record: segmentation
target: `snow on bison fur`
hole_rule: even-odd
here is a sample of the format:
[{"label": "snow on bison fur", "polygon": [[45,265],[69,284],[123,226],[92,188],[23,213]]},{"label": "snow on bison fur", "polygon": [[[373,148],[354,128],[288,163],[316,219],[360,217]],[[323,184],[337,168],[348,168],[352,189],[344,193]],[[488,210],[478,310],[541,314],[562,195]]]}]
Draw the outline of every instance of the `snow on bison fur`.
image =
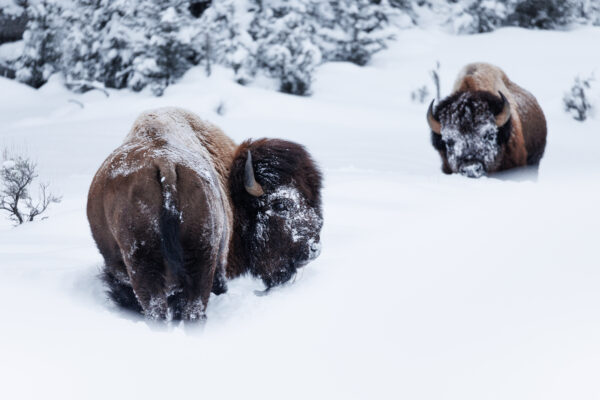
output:
[{"label": "snow on bison fur", "polygon": [[453,93],[434,108],[432,102],[427,113],[427,118],[431,131],[432,144],[442,157],[442,171],[447,174],[458,173],[470,177],[479,177],[485,174],[527,165],[538,165],[544,153],[547,131],[545,117],[534,96],[508,79],[505,73],[496,66],[482,63],[475,63],[466,66],[460,73],[455,83]]},{"label": "snow on bison fur", "polygon": [[108,287],[110,297],[119,305],[142,313],[149,319],[173,319],[194,320],[203,319],[211,291],[219,295],[227,290],[226,279],[249,273],[262,279],[268,289],[291,279],[299,268],[319,255],[322,221],[321,198],[321,174],[306,150],[298,144],[276,139],[247,140],[238,146],[218,128],[181,109],[167,108],[144,113],[138,118],[123,144],[108,157],[95,175],[89,191],[87,213],[93,237],[105,261],[103,278]]}]

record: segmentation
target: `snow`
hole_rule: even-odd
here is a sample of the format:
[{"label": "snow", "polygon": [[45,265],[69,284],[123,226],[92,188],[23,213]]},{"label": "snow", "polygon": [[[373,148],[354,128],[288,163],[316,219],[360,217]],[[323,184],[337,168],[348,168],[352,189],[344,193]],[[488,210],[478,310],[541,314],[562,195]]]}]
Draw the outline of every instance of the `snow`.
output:
[{"label": "snow", "polygon": [[8,170],[9,169],[13,169],[15,166],[16,165],[15,161],[11,160],[7,160],[2,163],[2,169]]},{"label": "snow", "polygon": [[[588,50],[600,40],[600,28],[587,28],[569,32],[531,31],[513,28],[476,36],[453,36],[437,31],[409,30],[398,32],[396,41],[363,68],[346,63],[329,63],[318,68],[312,97],[289,96],[256,86],[244,87],[233,83],[233,72],[216,67],[207,79],[202,68],[194,68],[160,97],[126,91],[69,93],[56,77],[38,91],[12,81],[0,78],[0,145],[25,147],[38,164],[40,175],[64,201],[51,206],[47,219],[13,228],[4,217],[0,223],[0,355],[0,397],[14,399],[62,398],[75,399],[202,397],[280,399],[312,398],[435,399],[595,399],[599,398],[600,277],[598,247],[600,176],[600,120],[578,123],[563,111],[562,97],[578,74],[587,74],[600,64],[600,54]],[[279,137],[303,143],[319,163],[325,175],[323,245],[320,257],[301,269],[295,282],[256,297],[263,283],[247,277],[229,282],[229,293],[209,299],[206,324],[197,328],[161,328],[119,311],[107,301],[97,276],[102,260],[92,240],[85,214],[86,195],[93,175],[106,157],[122,142],[141,111],[164,106],[183,106],[219,126],[238,143],[247,138]],[[440,60],[443,93],[447,94],[462,65],[479,60],[499,65],[511,79],[536,95],[548,118],[549,140],[537,179],[527,171],[511,172],[488,178],[472,179],[441,173],[439,156],[431,146],[425,115],[428,104],[411,103],[409,94],[415,85],[430,84],[429,71]],[[228,104],[225,116],[215,112],[221,103]]]},{"label": "snow", "polygon": [[2,13],[8,15],[17,16],[21,15],[24,9],[24,7],[20,5],[19,6],[15,0],[0,0],[0,9]]},{"label": "snow", "polygon": [[8,64],[15,61],[23,52],[24,43],[21,39],[20,41],[5,43],[0,46],[0,64]]}]

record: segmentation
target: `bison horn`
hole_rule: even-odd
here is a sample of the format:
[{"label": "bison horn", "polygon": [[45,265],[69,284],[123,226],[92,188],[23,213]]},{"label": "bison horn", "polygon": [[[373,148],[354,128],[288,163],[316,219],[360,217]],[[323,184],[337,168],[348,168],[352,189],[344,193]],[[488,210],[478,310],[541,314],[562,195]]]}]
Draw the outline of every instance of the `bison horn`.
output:
[{"label": "bison horn", "polygon": [[427,115],[427,120],[430,127],[433,132],[437,134],[441,134],[441,125],[439,121],[434,117],[433,112],[433,107],[435,100],[435,98],[431,103],[428,110]]},{"label": "bison horn", "polygon": [[503,107],[502,111],[498,114],[496,116],[496,125],[499,127],[504,126],[509,120],[511,116],[511,113],[510,104],[502,92],[499,92],[501,98],[503,102]]},{"label": "bison horn", "polygon": [[258,197],[264,194],[263,189],[260,184],[256,181],[252,164],[252,157],[250,151],[248,150],[246,163],[245,164],[244,181],[244,185],[246,190],[249,194],[253,196]]}]

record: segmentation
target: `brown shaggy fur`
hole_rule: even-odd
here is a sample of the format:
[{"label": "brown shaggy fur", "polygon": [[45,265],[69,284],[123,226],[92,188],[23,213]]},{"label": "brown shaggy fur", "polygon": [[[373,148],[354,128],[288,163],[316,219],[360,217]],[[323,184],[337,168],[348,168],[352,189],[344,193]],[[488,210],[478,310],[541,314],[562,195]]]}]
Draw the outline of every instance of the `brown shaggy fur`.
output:
[{"label": "brown shaggy fur", "polygon": [[237,149],[231,169],[229,184],[234,213],[234,235],[227,270],[228,277],[233,278],[248,272],[262,277],[268,288],[280,283],[291,274],[295,273],[298,266],[286,267],[279,275],[276,269],[280,267],[276,262],[266,262],[287,253],[289,259],[302,260],[307,258],[303,244],[292,241],[285,235],[281,235],[266,248],[262,249],[254,229],[256,219],[266,205],[262,199],[249,195],[245,190],[243,184],[243,172],[248,150],[252,152],[255,169],[255,177],[267,193],[271,193],[280,187],[292,186],[298,190],[307,202],[306,206],[316,211],[317,217],[315,222],[305,218],[304,223],[309,225],[309,231],[316,232],[315,239],[318,243],[322,217],[320,192],[321,188],[321,173],[305,148],[294,143],[276,139],[262,139],[254,141],[245,141]]},{"label": "brown shaggy fur", "polygon": [[[485,92],[497,98],[500,92],[505,95],[510,105],[512,129],[507,143],[503,144],[502,157],[496,169],[488,172],[493,172],[526,165],[537,165],[542,157],[545,150],[547,130],[545,117],[541,108],[533,95],[510,80],[500,68],[486,63],[473,63],[464,67],[457,77],[453,90],[453,95],[466,92],[475,93]],[[444,172],[451,173],[445,150],[437,145],[442,159]]]},{"label": "brown shaggy fur", "polygon": [[[239,148],[218,128],[181,109],[167,108],[144,113],[138,118],[123,144],[112,153],[102,165],[93,179],[88,196],[87,214],[93,237],[105,261],[103,276],[111,297],[118,305],[143,313],[150,319],[178,319],[193,320],[202,318],[211,292],[218,294],[226,292],[226,276],[233,277],[249,272],[262,278],[268,287],[287,281],[304,262],[315,257],[309,246],[315,247],[321,227],[320,194],[321,177],[317,167],[302,146],[281,140],[263,140],[244,142]],[[302,194],[293,211],[301,210],[301,206],[312,207],[317,213],[305,211],[304,218],[289,220],[290,213],[271,210],[271,202],[286,201],[271,193],[282,185],[289,185]],[[245,191],[243,180],[247,149],[253,152],[256,181],[263,186],[266,195],[256,198]],[[292,233],[307,232],[301,239],[290,240],[290,226],[295,229]],[[262,235],[255,235],[256,225],[260,218]],[[273,241],[265,232],[272,232]]]},{"label": "brown shaggy fur", "polygon": [[[104,274],[106,281],[132,287],[132,294],[112,293],[118,303],[136,309],[133,293],[147,316],[158,319],[166,317],[168,296],[179,295],[181,318],[194,319],[201,316],[211,291],[215,272],[223,275],[232,228],[231,218],[232,212],[226,187],[235,144],[216,127],[204,122],[189,112],[176,109],[162,109],[141,114],[123,144],[111,154],[96,173],[89,191],[87,212],[93,236],[106,263]],[[182,278],[185,282],[185,293],[171,292],[182,285]],[[175,131],[180,135],[173,141],[171,137]],[[220,246],[214,246],[215,235]]]}]

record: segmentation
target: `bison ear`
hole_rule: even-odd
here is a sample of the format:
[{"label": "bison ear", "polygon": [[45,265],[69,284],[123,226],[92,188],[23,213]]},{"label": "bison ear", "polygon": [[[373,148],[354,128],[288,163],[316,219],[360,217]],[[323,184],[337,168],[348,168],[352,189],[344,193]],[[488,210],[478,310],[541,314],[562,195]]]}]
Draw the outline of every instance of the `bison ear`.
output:
[{"label": "bison ear", "polygon": [[503,93],[499,91],[499,93],[503,103],[503,107],[501,112],[495,116],[497,126],[500,127],[504,126],[509,120],[511,116],[511,111],[509,102],[503,94]]},{"label": "bison ear", "polygon": [[441,134],[441,125],[439,121],[434,117],[433,112],[433,107],[435,102],[435,98],[431,103],[428,109],[427,116],[427,120],[430,127],[431,131],[439,135]]},{"label": "bison ear", "polygon": [[249,194],[253,196],[258,197],[264,194],[264,191],[261,185],[256,181],[253,167],[252,162],[252,157],[249,149],[247,152],[247,159],[245,164],[244,179],[244,186],[246,190]]}]

